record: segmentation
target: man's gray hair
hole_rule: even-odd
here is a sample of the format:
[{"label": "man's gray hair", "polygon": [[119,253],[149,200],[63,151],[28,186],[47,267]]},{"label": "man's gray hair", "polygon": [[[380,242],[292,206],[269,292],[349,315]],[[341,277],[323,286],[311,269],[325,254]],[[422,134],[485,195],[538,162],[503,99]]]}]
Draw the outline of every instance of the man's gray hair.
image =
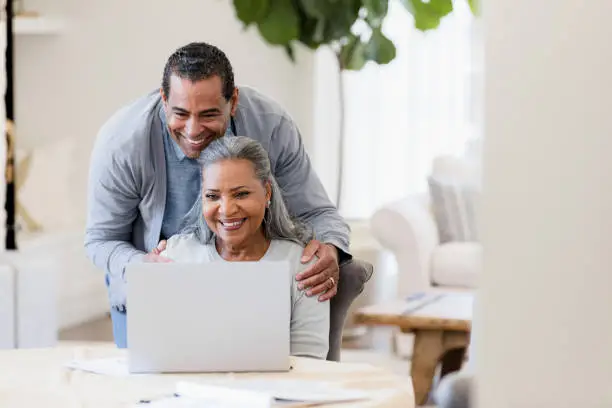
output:
[{"label": "man's gray hair", "polygon": [[[207,166],[223,160],[241,159],[247,160],[253,164],[256,177],[264,184],[269,183],[271,187],[271,194],[270,203],[265,212],[262,228],[267,239],[280,239],[292,241],[305,246],[313,237],[312,229],[301,222],[291,217],[283,198],[281,190],[272,174],[270,162],[267,152],[260,143],[253,139],[242,136],[224,136],[214,141],[204,149],[200,157],[203,174]],[[202,200],[201,195],[194,210],[199,212],[197,225],[194,232],[202,243],[210,243],[215,236],[206,223],[202,209]]]}]

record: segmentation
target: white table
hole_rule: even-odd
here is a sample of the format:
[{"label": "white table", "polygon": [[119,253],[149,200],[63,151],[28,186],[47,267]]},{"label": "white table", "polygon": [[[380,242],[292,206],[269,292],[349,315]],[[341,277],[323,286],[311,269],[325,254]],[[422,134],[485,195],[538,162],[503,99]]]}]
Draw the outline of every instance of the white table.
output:
[{"label": "white table", "polygon": [[393,374],[384,369],[365,364],[337,363],[296,357],[293,362],[294,369],[288,373],[244,374],[169,374],[138,376],[115,377],[72,370],[64,367],[65,363],[75,358],[81,359],[120,356],[125,356],[125,350],[118,350],[110,343],[91,344],[68,344],[46,349],[21,349],[0,351],[0,406],[4,408],[13,407],[29,407],[64,408],[81,407],[96,408],[129,407],[143,398],[154,399],[173,394],[177,381],[201,382],[212,379],[225,378],[231,375],[237,378],[276,379],[324,381],[342,388],[357,389],[373,393],[373,398],[367,402],[334,405],[340,407],[414,408],[414,395],[410,378]]}]

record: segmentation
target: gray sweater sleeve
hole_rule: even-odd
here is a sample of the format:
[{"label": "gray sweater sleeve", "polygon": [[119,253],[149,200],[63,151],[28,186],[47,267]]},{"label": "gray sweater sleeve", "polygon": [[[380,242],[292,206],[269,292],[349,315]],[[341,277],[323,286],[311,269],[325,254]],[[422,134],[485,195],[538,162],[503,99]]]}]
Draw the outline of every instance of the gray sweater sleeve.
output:
[{"label": "gray sweater sleeve", "polygon": [[102,135],[92,154],[89,177],[87,221],[85,235],[85,245],[88,256],[97,267],[105,271],[109,276],[111,287],[121,286],[125,266],[130,262],[140,259],[144,256],[144,252],[137,250],[130,242],[132,230],[132,225],[137,216],[140,199],[132,169],[121,154],[116,154],[117,149],[112,147],[109,139]]},{"label": "gray sweater sleeve", "polygon": [[[329,301],[320,302],[317,296],[307,297],[304,291],[298,289],[296,280],[292,278],[292,293],[293,301],[290,330],[291,334],[291,355],[309,357],[320,359],[326,359],[329,347],[329,330],[330,324]],[[296,274],[305,269],[310,264],[303,264],[299,263]]]},{"label": "gray sweater sleeve", "polygon": [[348,255],[349,251],[349,228],[327,195],[321,182],[312,167],[310,160],[302,142],[298,129],[294,122],[288,118],[284,117],[273,133],[270,145],[270,156],[275,158],[275,164],[274,175],[282,191],[291,214],[311,225],[318,240],[334,245]]}]

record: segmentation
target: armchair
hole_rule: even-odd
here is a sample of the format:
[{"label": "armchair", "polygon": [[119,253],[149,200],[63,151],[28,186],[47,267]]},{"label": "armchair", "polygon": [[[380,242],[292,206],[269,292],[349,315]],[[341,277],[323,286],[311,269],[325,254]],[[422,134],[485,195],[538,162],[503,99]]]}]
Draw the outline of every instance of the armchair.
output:
[{"label": "armchair", "polygon": [[[400,200],[386,205],[375,212],[370,221],[372,233],[382,246],[394,254],[398,267],[398,296],[404,297],[412,293],[433,288],[446,289],[471,289],[476,287],[477,276],[481,267],[482,247],[479,242],[451,242],[441,243],[431,204],[429,193],[411,195]],[[477,169],[469,162],[460,158],[445,156],[434,159],[432,175],[467,180],[477,176]]]}]

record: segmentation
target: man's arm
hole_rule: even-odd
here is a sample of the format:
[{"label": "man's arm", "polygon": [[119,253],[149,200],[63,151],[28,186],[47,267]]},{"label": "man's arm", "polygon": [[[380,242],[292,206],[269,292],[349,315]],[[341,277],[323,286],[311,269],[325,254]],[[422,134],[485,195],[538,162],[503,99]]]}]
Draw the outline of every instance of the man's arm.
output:
[{"label": "man's arm", "polygon": [[291,214],[308,223],[312,226],[318,240],[334,246],[338,249],[339,261],[341,262],[352,257],[349,252],[349,228],[327,195],[321,182],[311,165],[310,160],[305,150],[297,127],[293,121],[284,117],[272,136],[270,147],[271,157],[275,158],[275,164],[274,175],[281,188]]},{"label": "man's arm", "polygon": [[120,160],[109,147],[102,143],[96,145],[91,159],[88,192],[88,213],[85,237],[85,245],[88,256],[98,268],[102,269],[108,274],[111,281],[123,278],[124,268],[130,262],[144,257],[145,253],[136,249],[130,242],[133,223],[137,216],[140,199],[136,183],[136,177],[124,161]]}]

